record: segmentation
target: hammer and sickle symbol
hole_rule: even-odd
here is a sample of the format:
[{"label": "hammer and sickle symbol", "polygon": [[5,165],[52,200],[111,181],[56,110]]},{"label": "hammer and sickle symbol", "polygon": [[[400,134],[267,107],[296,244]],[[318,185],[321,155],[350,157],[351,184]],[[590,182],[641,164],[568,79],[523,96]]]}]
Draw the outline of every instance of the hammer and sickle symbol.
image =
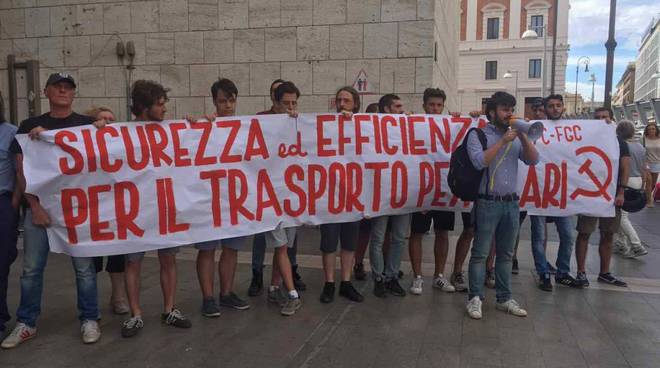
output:
[{"label": "hammer and sickle symbol", "polygon": [[592,160],[588,159],[581,165],[578,171],[581,174],[586,174],[596,186],[597,190],[589,190],[581,188],[577,188],[570,196],[571,200],[575,200],[580,195],[587,197],[596,197],[603,196],[607,201],[611,201],[612,198],[607,191],[607,189],[612,181],[612,164],[610,160],[604,152],[598,148],[593,146],[585,146],[587,147],[582,147],[576,150],[576,157],[584,153],[593,153],[600,157],[607,167],[607,179],[602,183],[591,168]]}]

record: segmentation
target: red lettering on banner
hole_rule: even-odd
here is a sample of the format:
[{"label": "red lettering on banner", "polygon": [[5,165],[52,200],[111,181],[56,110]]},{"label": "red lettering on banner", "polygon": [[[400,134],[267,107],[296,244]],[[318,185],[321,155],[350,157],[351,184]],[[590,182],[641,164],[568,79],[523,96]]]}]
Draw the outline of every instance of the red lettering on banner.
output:
[{"label": "red lettering on banner", "polygon": [[408,134],[410,146],[410,153],[414,155],[423,155],[428,153],[428,149],[424,148],[425,144],[424,140],[415,139],[415,129],[414,125],[417,123],[426,123],[426,119],[422,116],[408,116]]},{"label": "red lettering on banner", "polygon": [[279,157],[284,158],[291,156],[296,156],[305,157],[309,154],[302,149],[302,142],[301,133],[297,131],[296,138],[296,143],[292,144],[287,147],[287,145],[283,143],[279,145],[278,149],[278,153]]},{"label": "red lettering on banner", "polygon": [[326,149],[326,145],[332,145],[332,140],[324,137],[323,124],[327,122],[335,122],[335,116],[331,115],[318,115],[316,121],[317,145],[317,155],[320,157],[328,157],[336,155],[336,151],[332,149]]},{"label": "red lettering on banner", "polygon": [[375,149],[376,153],[381,154],[383,150],[382,147],[383,144],[382,139],[381,128],[380,126],[381,122],[378,115],[372,115],[372,121],[374,129],[374,135]]},{"label": "red lettering on banner", "polygon": [[[154,123],[145,125],[145,128],[151,152],[154,167],[161,167],[161,160],[167,165],[171,165],[172,160],[165,152],[165,150],[169,144],[166,131],[161,125]],[[161,138],[157,140],[156,134]]]},{"label": "red lettering on banner", "polygon": [[102,170],[109,173],[118,172],[122,165],[122,160],[116,159],[112,165],[109,161],[109,154],[107,148],[106,142],[104,136],[107,134],[113,137],[118,137],[119,134],[115,128],[110,126],[106,126],[103,128],[97,130],[96,134],[96,138],[98,146],[100,157],[100,165]]},{"label": "red lettering on banner", "polygon": [[347,181],[347,186],[346,209],[347,212],[352,212],[354,207],[358,211],[363,211],[364,207],[359,198],[362,192],[363,182],[363,178],[362,167],[356,163],[349,163],[346,165]]},{"label": "red lettering on banner", "polygon": [[[269,207],[273,207],[274,215],[278,217],[282,215],[282,210],[268,173],[266,169],[262,169],[258,171],[257,186],[257,199],[256,220],[261,221],[263,217],[263,210]],[[263,197],[265,193],[268,197]]]},{"label": "red lettering on banner", "polygon": [[164,235],[170,233],[174,233],[188,230],[191,224],[187,223],[176,223],[176,207],[172,182],[172,178],[165,178],[163,179],[157,179],[156,183],[157,191],[158,208],[159,218],[159,234]]},{"label": "red lettering on banner", "polygon": [[144,127],[140,126],[135,127],[139,142],[141,155],[140,157],[141,161],[137,161],[135,157],[135,149],[129,132],[129,128],[123,125],[120,129],[123,142],[126,149],[126,156],[129,167],[133,170],[138,171],[144,169],[150,161],[150,155],[149,146]]},{"label": "red lettering on banner", "polygon": [[[390,204],[393,209],[398,208],[402,208],[405,204],[407,200],[408,194],[408,183],[407,168],[402,161],[395,161],[392,166],[391,187]],[[397,201],[397,191],[400,195],[400,197]],[[399,185],[399,180],[401,184]]]},{"label": "red lettering on banner", "polygon": [[449,152],[454,152],[460,143],[462,142],[472,125],[472,118],[452,117],[451,120],[452,123],[457,123],[464,124],[460,128],[455,138],[451,147],[451,151]]},{"label": "red lettering on banner", "polygon": [[419,171],[420,179],[419,181],[420,185],[416,207],[422,207],[424,202],[425,196],[431,193],[434,185],[434,172],[433,168],[431,164],[427,162],[419,162]]},{"label": "red lettering on banner", "polygon": [[362,135],[362,129],[361,124],[370,120],[370,115],[354,115],[353,119],[355,127],[355,149],[357,155],[361,155],[363,152],[362,148],[363,144],[370,142],[370,136],[366,135]]},{"label": "red lettering on banner", "polygon": [[[139,192],[137,186],[131,182],[117,182],[114,187],[114,196],[116,213],[117,229],[117,237],[119,240],[123,240],[127,239],[127,232],[130,231],[138,237],[142,237],[145,231],[134,222],[139,212],[139,206],[140,202],[139,197]],[[125,192],[129,193],[128,211],[126,205],[124,193]]]},{"label": "red lettering on banner", "polygon": [[[308,215],[316,215],[316,201],[321,198],[322,198],[326,190],[327,174],[323,166],[316,164],[309,164],[308,167]],[[318,188],[316,185],[316,174],[319,174],[320,179]]]},{"label": "red lettering on banner", "polygon": [[241,161],[241,156],[237,154],[231,155],[229,154],[240,129],[241,125],[241,120],[230,120],[228,121],[217,121],[216,123],[217,127],[222,128],[228,128],[230,129],[222,152],[219,159],[219,163],[235,163]]},{"label": "red lettering on banner", "polygon": [[258,119],[252,119],[250,124],[246,146],[245,156],[244,159],[249,162],[253,156],[261,156],[262,159],[269,159],[269,154]]},{"label": "red lettering on banner", "polygon": [[402,151],[404,155],[405,155],[409,154],[408,145],[408,138],[406,126],[406,116],[400,116],[399,119],[399,125],[401,137],[401,141]]},{"label": "red lettering on banner", "polygon": [[[328,204],[328,212],[331,214],[338,214],[344,211],[346,200],[346,171],[344,166],[341,163],[335,162],[330,165],[328,179],[329,177]],[[338,199],[335,201],[335,192],[338,192]]]},{"label": "red lettering on banner", "polygon": [[[213,227],[219,227],[222,225],[221,204],[220,179],[227,177],[227,171],[223,169],[218,170],[202,171],[199,175],[201,180],[209,180],[211,188],[211,206],[213,222]],[[160,204],[160,194],[159,197],[159,206]]]},{"label": "red lettering on banner", "polygon": [[[567,163],[562,161],[561,168],[553,163],[547,163],[545,166],[545,172],[543,196],[541,207],[546,209],[550,205],[564,209],[566,208],[567,180]],[[552,175],[552,184],[550,184],[550,179]],[[559,195],[559,199],[555,198],[558,193]]]},{"label": "red lettering on banner", "polygon": [[386,162],[366,162],[364,165],[366,169],[370,170],[374,170],[373,177],[374,178],[373,183],[372,207],[372,211],[376,212],[380,210],[381,185],[382,175],[382,170],[388,168],[390,163]]},{"label": "red lettering on banner", "polygon": [[440,128],[433,117],[429,117],[429,127],[431,139],[431,152],[438,152],[437,142],[439,141],[444,152],[450,153],[451,131],[449,127],[449,121],[446,117],[442,119],[443,129]]},{"label": "red lettering on banner", "polygon": [[345,153],[345,145],[351,143],[352,141],[350,137],[346,137],[344,131],[346,121],[351,122],[351,119],[346,119],[343,115],[339,115],[338,126],[338,154],[343,156]]},{"label": "red lettering on banner", "polygon": [[[246,220],[253,221],[255,217],[253,213],[248,210],[244,205],[248,196],[248,184],[246,175],[240,169],[230,169],[228,175],[228,181],[230,213],[230,221],[232,225],[236,225],[239,223],[238,216],[239,212]],[[240,193],[236,187],[236,182],[237,178],[240,183]]]},{"label": "red lettering on banner", "polygon": [[478,128],[482,129],[486,127],[488,123],[488,121],[482,118],[479,118],[478,121]]},{"label": "red lettering on banner", "polygon": [[109,221],[100,221],[99,206],[99,195],[104,192],[110,192],[113,188],[109,185],[96,185],[88,188],[89,196],[89,211],[90,231],[91,241],[108,241],[114,239],[114,234],[111,232],[103,232],[103,230],[109,228]]},{"label": "red lettering on banner", "polygon": [[191,129],[197,130],[201,130],[202,132],[199,142],[194,162],[195,166],[199,166],[212,165],[217,163],[217,156],[205,156],[206,149],[212,130],[212,122],[191,122],[190,125]]},{"label": "red lettering on banner", "polygon": [[97,168],[96,159],[96,153],[94,149],[92,140],[91,133],[88,129],[82,129],[81,132],[85,148],[86,156],[87,156],[88,172],[95,172]]},{"label": "red lettering on banner", "polygon": [[182,122],[168,124],[171,132],[173,144],[174,162],[175,167],[186,167],[192,165],[192,160],[188,157],[189,153],[189,150],[181,147],[181,144],[179,134],[179,130],[184,130],[188,128],[187,124]]},{"label": "red lettering on banner", "polygon": [[387,124],[391,125],[396,128],[397,122],[394,116],[386,115],[382,117],[380,127],[383,145],[385,153],[392,155],[396,154],[398,149],[397,145],[391,146],[389,145]]},{"label": "red lettering on banner", "polygon": [[[84,190],[76,188],[72,189],[63,189],[61,192],[61,203],[63,214],[64,223],[67,230],[68,240],[69,244],[78,244],[78,239],[76,229],[77,225],[82,225],[87,219],[88,203],[86,194]],[[74,214],[74,207],[78,210],[76,214]],[[76,201],[76,206],[73,202],[74,198]]]},{"label": "red lettering on banner", "polygon": [[448,205],[444,202],[440,200],[445,197],[446,193],[442,191],[442,169],[449,169],[449,162],[434,162],[435,186],[434,184],[435,189],[433,198],[431,204],[433,206],[439,206],[443,207]]},{"label": "red lettering on banner", "polygon": [[305,212],[306,204],[306,197],[305,190],[294,182],[294,176],[297,181],[304,181],[305,175],[303,168],[299,165],[291,165],[285,170],[284,177],[286,187],[299,198],[299,205],[298,209],[293,209],[291,200],[287,198],[283,202],[284,211],[290,216],[297,217],[301,215]]},{"label": "red lettering on banner", "polygon": [[612,198],[607,191],[607,189],[612,181],[612,176],[613,172],[612,164],[608,156],[599,148],[592,146],[584,146],[586,147],[581,147],[576,150],[576,157],[586,153],[593,153],[600,157],[605,164],[607,169],[607,176],[604,182],[601,182],[591,168],[592,160],[588,159],[582,164],[578,170],[580,174],[586,174],[595,185],[598,190],[589,190],[581,188],[577,188],[570,196],[571,200],[575,200],[578,196],[583,195],[581,196],[596,198],[602,196],[608,201],[612,201]]},{"label": "red lettering on banner", "polygon": [[529,165],[528,171],[525,183],[523,188],[521,197],[520,202],[520,206],[523,207],[528,203],[533,203],[534,207],[541,208],[541,197],[536,169],[536,165]]},{"label": "red lettering on banner", "polygon": [[82,154],[75,148],[65,143],[65,139],[70,142],[76,142],[78,137],[72,132],[64,130],[56,132],[54,139],[55,144],[61,148],[65,152],[69,154],[73,160],[73,165],[69,165],[67,158],[59,158],[59,164],[60,172],[65,175],[74,175],[80,173],[84,166],[84,159]]}]

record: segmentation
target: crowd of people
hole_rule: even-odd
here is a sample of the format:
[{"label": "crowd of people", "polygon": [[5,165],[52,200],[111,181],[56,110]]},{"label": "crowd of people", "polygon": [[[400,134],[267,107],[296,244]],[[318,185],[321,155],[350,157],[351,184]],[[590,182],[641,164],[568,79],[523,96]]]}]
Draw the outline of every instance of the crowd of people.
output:
[{"label": "crowd of people", "polygon": [[[514,115],[517,100],[507,92],[496,92],[487,102],[484,111],[469,113],[474,117],[484,114],[489,122],[484,128],[470,131],[463,144],[474,168],[483,172],[476,201],[471,212],[461,212],[462,231],[457,241],[451,274],[444,273],[449,250],[449,232],[454,230],[455,212],[435,211],[383,216],[361,221],[320,225],[320,249],[325,280],[319,297],[320,303],[333,303],[336,293],[336,263],[338,250],[340,262],[338,295],[359,304],[365,297],[353,286],[352,279],[366,280],[364,257],[368,248],[374,296],[381,298],[423,294],[422,239],[433,226],[435,267],[431,286],[443,292],[468,292],[467,313],[472,319],[481,319],[486,286],[496,290],[496,309],[522,318],[528,313],[512,296],[511,275],[519,272],[517,257],[520,227],[527,215],[520,211],[517,184],[519,160],[530,166],[539,163],[539,153],[525,132],[511,128],[509,122]],[[92,124],[101,128],[117,119],[109,108],[93,107],[83,115],[71,110],[77,86],[74,79],[64,72],[49,75],[44,91],[50,108],[45,114],[24,120],[17,126],[6,121],[0,104],[0,335],[4,336],[6,324],[10,319],[6,298],[9,281],[9,270],[17,255],[19,212],[24,214],[22,274],[20,278],[20,297],[15,326],[2,342],[2,348],[13,348],[36,336],[42,296],[44,269],[50,251],[46,231],[52,220],[36,196],[26,192],[22,149],[14,138],[16,134],[26,134],[36,140],[43,131]],[[530,216],[532,233],[532,251],[539,289],[553,291],[552,274],[556,284],[577,288],[589,287],[585,266],[589,236],[599,227],[600,282],[625,287],[624,281],[609,272],[613,250],[627,257],[638,257],[647,253],[625,211],[621,210],[625,187],[647,190],[649,208],[653,204],[654,190],[660,168],[660,143],[658,127],[647,125],[641,143],[634,141],[635,126],[627,120],[617,124],[620,160],[615,203],[617,217],[599,218],[586,216],[568,217]],[[266,293],[268,301],[278,305],[283,316],[293,316],[302,306],[300,295],[307,287],[297,269],[297,229],[290,226],[250,236],[216,240],[195,244],[197,251],[196,268],[201,294],[201,314],[210,318],[221,316],[221,308],[245,310],[251,307],[234,289],[238,250],[252,250],[252,278],[247,294],[252,297]],[[89,258],[71,257],[76,279],[78,309],[83,343],[94,343],[100,339],[97,273],[104,269],[110,274],[111,288],[110,302],[113,313],[128,316],[121,326],[121,335],[127,338],[137,335],[144,326],[140,297],[143,251],[125,255]],[[191,321],[176,305],[178,247],[157,250],[163,301],[161,323],[180,328],[191,328]],[[138,80],[133,83],[131,91],[131,110],[136,122],[159,122],[165,120],[168,98],[166,88],[154,81]],[[286,114],[297,118],[299,91],[294,82],[277,79],[270,86],[271,108],[256,114]],[[239,92],[232,80],[223,78],[214,82],[210,89],[216,111],[209,116],[185,117],[190,121],[235,115]],[[551,95],[533,104],[530,120],[561,120],[565,111],[562,95]],[[360,94],[346,85],[335,92],[336,112],[349,119],[361,110]],[[423,96],[423,109],[425,114],[444,114],[447,97],[443,90],[428,87]],[[402,101],[396,94],[386,94],[376,103],[365,107],[365,113],[407,113]],[[555,225],[560,239],[556,262],[552,266],[546,257],[548,223]],[[402,285],[401,256],[407,244],[412,268],[412,280],[407,291]],[[267,247],[274,251],[269,285],[264,285],[264,261]],[[599,107],[593,117],[609,125],[613,123],[612,110]],[[570,262],[574,246],[577,265],[575,277],[570,275]],[[471,250],[467,278],[462,269]],[[216,268],[219,280],[218,298],[214,289]],[[220,252],[219,263],[215,264],[215,252]]]}]

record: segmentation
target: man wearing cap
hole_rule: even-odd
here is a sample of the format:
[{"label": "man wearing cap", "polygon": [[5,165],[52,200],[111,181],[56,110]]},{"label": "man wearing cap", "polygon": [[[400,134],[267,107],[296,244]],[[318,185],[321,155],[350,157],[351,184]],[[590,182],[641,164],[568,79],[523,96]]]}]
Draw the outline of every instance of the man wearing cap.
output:
[{"label": "man wearing cap", "polygon": [[[23,342],[36,336],[36,322],[41,310],[41,300],[43,285],[43,276],[49,252],[49,247],[46,229],[51,223],[50,216],[40,204],[39,198],[26,192],[23,204],[26,208],[24,227],[24,249],[23,272],[20,280],[21,294],[20,304],[17,313],[17,323],[13,331],[1,344],[2,348],[14,348]],[[92,124],[93,118],[75,113],[72,108],[76,85],[74,80],[70,75],[63,73],[54,73],[49,76],[43,93],[49,102],[50,111],[42,115],[24,120],[20,125],[17,134],[27,133],[32,139],[37,139],[42,131]],[[90,344],[99,340],[101,332],[97,322],[99,315],[97,296],[96,274],[93,259],[86,257],[71,257],[76,276],[77,294],[77,303],[83,343]],[[11,151],[16,157],[19,181],[24,181],[22,165],[23,152],[15,139],[12,144]]]}]

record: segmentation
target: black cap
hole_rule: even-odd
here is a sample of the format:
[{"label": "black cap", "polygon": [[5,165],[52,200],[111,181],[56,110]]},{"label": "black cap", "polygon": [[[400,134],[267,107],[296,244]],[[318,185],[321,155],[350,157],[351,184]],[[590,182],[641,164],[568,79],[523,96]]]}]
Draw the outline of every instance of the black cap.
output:
[{"label": "black cap", "polygon": [[73,78],[70,74],[69,74],[61,72],[57,73],[51,73],[47,80],[46,85],[47,86],[63,81],[67,81],[72,84],[74,88],[76,88],[76,84]]}]

